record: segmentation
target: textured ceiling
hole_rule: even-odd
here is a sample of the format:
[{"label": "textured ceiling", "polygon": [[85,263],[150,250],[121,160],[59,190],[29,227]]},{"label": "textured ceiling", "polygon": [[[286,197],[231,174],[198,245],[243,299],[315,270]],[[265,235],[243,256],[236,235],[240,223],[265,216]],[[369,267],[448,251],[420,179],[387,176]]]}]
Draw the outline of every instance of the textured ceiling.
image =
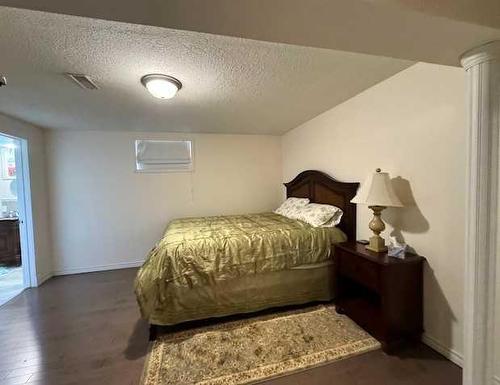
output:
[{"label": "textured ceiling", "polygon": [[256,40],[346,51],[454,66],[460,66],[460,57],[464,52],[490,41],[500,39],[500,0],[250,0],[91,0],[79,1],[57,0],[0,0],[0,5],[13,7],[114,21],[230,36]]},{"label": "textured ceiling", "polygon": [[[7,76],[9,85],[0,89],[0,112],[49,128],[75,130],[136,130],[153,131],[281,134],[409,66],[411,62],[367,55],[218,36],[205,34],[0,7],[0,73]],[[183,88],[173,100],[158,100],[150,96],[140,83],[140,77],[148,73],[166,73],[182,80]],[[83,90],[62,75],[66,72],[89,74],[101,88],[96,91]]]}]

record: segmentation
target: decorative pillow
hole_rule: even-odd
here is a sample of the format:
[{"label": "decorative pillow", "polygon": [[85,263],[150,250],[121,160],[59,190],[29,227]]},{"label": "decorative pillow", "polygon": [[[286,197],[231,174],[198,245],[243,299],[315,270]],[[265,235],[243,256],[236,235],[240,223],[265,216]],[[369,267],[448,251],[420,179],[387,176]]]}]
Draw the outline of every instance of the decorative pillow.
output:
[{"label": "decorative pillow", "polygon": [[307,198],[300,198],[290,197],[285,200],[275,212],[276,213],[292,219],[297,219],[296,217],[299,209],[304,207],[311,201]]},{"label": "decorative pillow", "polygon": [[301,208],[295,218],[296,219],[303,221],[315,227],[333,227],[339,224],[343,213],[341,209],[337,207],[332,205],[311,203]]},{"label": "decorative pillow", "polygon": [[322,225],[320,226],[323,227],[334,227],[338,225],[341,221],[341,219],[343,215],[343,211],[339,208],[335,206],[332,206],[339,210],[332,216],[332,217],[329,221]]}]

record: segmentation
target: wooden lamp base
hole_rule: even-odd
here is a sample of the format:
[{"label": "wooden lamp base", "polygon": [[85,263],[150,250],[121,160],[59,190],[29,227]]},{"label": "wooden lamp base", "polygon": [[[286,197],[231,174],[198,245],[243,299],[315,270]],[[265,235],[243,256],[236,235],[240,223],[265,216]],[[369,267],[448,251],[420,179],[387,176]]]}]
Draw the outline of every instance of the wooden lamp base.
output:
[{"label": "wooden lamp base", "polygon": [[371,229],[374,234],[369,240],[369,245],[366,246],[366,249],[376,252],[383,252],[387,251],[387,247],[385,245],[385,240],[379,234],[385,229],[385,225],[381,218],[381,212],[387,207],[383,206],[368,206],[373,211],[374,215],[372,219],[369,224],[369,228]]},{"label": "wooden lamp base", "polygon": [[383,238],[378,235],[375,235],[371,237],[370,236],[369,243],[365,248],[372,251],[377,252],[384,252],[388,250],[389,249],[385,246],[385,242],[384,238]]}]

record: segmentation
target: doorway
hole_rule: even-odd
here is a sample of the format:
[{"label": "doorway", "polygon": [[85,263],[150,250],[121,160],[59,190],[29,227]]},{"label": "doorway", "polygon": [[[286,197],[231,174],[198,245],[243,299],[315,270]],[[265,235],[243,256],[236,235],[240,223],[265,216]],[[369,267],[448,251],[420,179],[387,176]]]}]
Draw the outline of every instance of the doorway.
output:
[{"label": "doorway", "polygon": [[23,162],[23,140],[6,135],[0,134],[0,306],[18,295],[27,287],[31,286],[31,282],[28,253],[25,225],[26,212],[25,195],[26,191]]}]

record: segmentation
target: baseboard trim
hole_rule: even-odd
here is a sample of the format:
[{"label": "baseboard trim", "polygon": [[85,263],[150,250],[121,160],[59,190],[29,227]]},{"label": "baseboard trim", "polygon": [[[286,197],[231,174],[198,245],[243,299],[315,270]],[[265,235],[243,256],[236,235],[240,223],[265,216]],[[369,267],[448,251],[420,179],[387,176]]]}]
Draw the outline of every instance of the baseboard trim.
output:
[{"label": "baseboard trim", "polygon": [[53,277],[54,274],[52,272],[48,272],[46,273],[41,275],[37,275],[37,287],[38,287],[48,280]]},{"label": "baseboard trim", "polygon": [[430,347],[457,365],[463,368],[463,355],[458,352],[445,346],[435,338],[428,335],[424,333],[422,336],[422,342]]},{"label": "baseboard trim", "polygon": [[138,267],[142,265],[145,261],[134,261],[130,262],[124,262],[111,264],[92,266],[87,267],[71,268],[58,270],[54,271],[54,276],[77,274],[95,272],[101,271],[122,269]]}]

